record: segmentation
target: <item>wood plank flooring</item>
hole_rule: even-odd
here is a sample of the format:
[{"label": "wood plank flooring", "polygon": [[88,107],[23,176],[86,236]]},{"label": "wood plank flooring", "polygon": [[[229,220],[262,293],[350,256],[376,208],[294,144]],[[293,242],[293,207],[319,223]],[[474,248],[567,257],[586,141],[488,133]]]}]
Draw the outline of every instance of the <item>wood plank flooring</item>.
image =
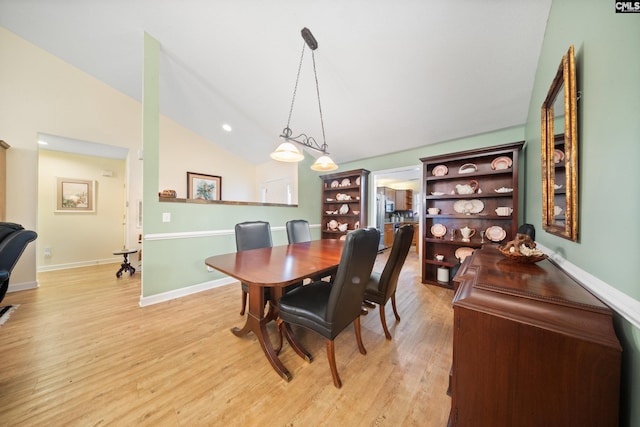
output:
[{"label": "wood plank flooring", "polygon": [[[280,357],[294,377],[288,384],[273,371],[253,335],[238,339],[229,330],[244,323],[239,313],[241,291],[238,283],[144,308],[139,308],[140,276],[116,278],[117,264],[41,273],[38,278],[41,288],[8,294],[2,304],[21,304],[6,323],[0,327],[0,426],[64,425],[69,426],[115,425],[172,426],[222,425],[227,426],[446,426],[451,399],[446,395],[452,352],[452,291],[421,284],[418,256],[411,252],[399,279],[397,302],[402,322],[396,323],[389,302],[386,313],[393,340],[386,341],[376,309],[361,319],[366,356],[359,354],[352,326],[336,339],[336,360],[344,386],[339,390],[333,386],[322,337],[299,328],[293,329],[301,342],[315,357],[312,363],[304,362],[286,343]],[[380,255],[375,270],[382,270],[387,254]]]}]

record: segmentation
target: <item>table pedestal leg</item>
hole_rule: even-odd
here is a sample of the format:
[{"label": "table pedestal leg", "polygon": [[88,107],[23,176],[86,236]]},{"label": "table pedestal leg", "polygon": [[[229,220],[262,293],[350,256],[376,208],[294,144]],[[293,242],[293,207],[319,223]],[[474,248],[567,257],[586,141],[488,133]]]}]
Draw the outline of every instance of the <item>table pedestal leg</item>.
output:
[{"label": "table pedestal leg", "polygon": [[[243,336],[251,331],[256,335],[264,353],[275,371],[286,381],[290,381],[291,375],[287,369],[278,357],[273,347],[266,328],[268,323],[277,318],[277,312],[276,305],[270,300],[268,313],[264,316],[264,292],[262,287],[256,286],[249,286],[249,312],[247,316],[246,322],[242,329],[236,328],[232,328],[232,333],[239,337]],[[272,296],[273,300],[277,301],[278,296],[283,292],[273,292],[276,288],[272,288]]]}]

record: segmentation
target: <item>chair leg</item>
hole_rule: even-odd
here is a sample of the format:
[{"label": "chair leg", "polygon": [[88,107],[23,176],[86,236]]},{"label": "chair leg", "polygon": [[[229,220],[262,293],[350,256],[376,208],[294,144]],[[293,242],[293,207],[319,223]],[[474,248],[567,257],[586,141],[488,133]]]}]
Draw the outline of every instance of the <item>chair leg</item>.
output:
[{"label": "chair leg", "polygon": [[392,306],[395,317],[398,322],[401,320],[397,310],[395,296],[395,290],[394,292],[391,296]]},{"label": "chair leg", "polygon": [[240,313],[240,315],[244,315],[245,313],[245,309],[247,302],[247,291],[246,293],[243,289],[242,292],[242,305]]},{"label": "chair leg", "polygon": [[381,304],[379,304],[379,311],[381,323],[387,340],[391,340],[392,338],[387,326],[386,321],[385,309],[385,305]]},{"label": "chair leg", "polygon": [[368,354],[367,353],[362,341],[360,317],[356,317],[354,321],[354,325],[356,337],[360,353],[364,355]]},{"label": "chair leg", "polygon": [[335,357],[334,340],[327,340],[326,342],[327,356],[333,379],[334,386],[337,388],[341,388],[342,385],[341,380],[338,374],[336,364]]},{"label": "chair leg", "polygon": [[280,319],[278,318],[276,322],[276,330],[278,334],[279,342],[278,347],[273,349],[278,356],[283,346],[283,330],[282,332],[283,324],[284,322]]}]

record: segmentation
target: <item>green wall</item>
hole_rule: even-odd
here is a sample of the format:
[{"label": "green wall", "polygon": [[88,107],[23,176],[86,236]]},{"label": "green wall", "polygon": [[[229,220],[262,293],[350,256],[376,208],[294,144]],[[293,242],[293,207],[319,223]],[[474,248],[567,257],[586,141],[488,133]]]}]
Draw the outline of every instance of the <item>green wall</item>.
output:
[{"label": "green wall", "polygon": [[[582,269],[636,300],[640,300],[640,288],[633,269],[640,259],[639,232],[635,225],[640,211],[640,199],[632,187],[637,183],[640,156],[640,14],[615,14],[614,1],[598,0],[553,0],[535,80],[526,126],[526,177],[525,218],[539,230],[536,236],[538,241]],[[540,155],[540,108],[562,57],[572,43],[575,47],[577,88],[581,95],[578,105],[579,187],[579,240],[575,243],[541,231],[542,199],[541,178]],[[620,426],[640,426],[640,330],[622,318],[617,318],[616,331],[623,347],[623,394]]]}]

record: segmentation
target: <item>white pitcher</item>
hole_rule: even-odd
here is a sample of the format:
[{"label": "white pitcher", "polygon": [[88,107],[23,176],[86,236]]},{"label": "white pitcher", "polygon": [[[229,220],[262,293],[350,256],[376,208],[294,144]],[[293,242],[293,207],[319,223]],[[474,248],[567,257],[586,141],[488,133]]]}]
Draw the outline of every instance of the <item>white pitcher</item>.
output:
[{"label": "white pitcher", "polygon": [[462,241],[465,242],[469,242],[471,237],[475,234],[476,230],[477,229],[470,228],[466,226],[460,229],[460,230],[462,237]]}]

